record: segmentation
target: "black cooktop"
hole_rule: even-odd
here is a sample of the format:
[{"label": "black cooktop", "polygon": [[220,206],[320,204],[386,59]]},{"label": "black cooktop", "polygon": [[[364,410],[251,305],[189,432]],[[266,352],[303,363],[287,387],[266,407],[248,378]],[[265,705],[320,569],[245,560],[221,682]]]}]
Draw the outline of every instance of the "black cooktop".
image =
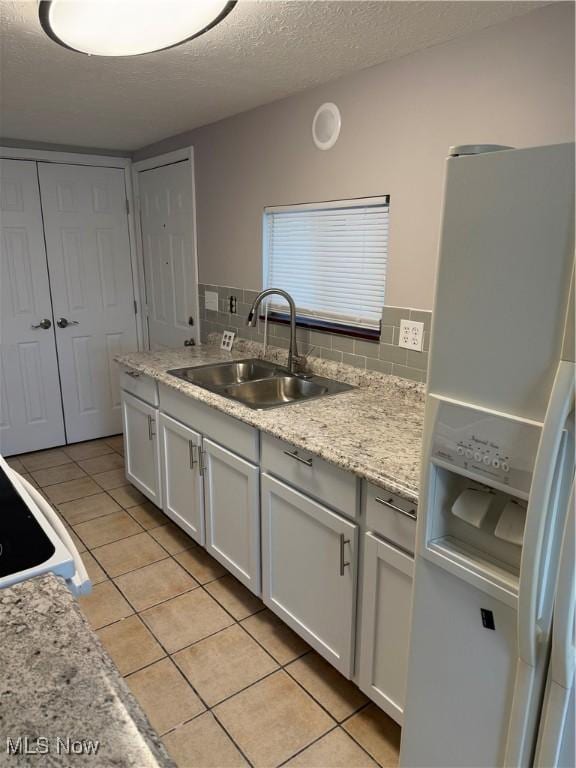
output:
[{"label": "black cooktop", "polygon": [[0,466],[0,578],[5,576],[34,567],[48,560],[55,552],[54,546],[3,470]]}]

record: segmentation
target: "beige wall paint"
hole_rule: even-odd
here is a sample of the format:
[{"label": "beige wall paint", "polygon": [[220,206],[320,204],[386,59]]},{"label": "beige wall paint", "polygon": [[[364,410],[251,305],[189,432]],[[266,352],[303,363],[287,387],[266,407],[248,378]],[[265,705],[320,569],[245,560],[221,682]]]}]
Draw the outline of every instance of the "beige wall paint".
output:
[{"label": "beige wall paint", "polygon": [[[386,305],[432,308],[445,160],[449,145],[467,143],[500,143],[519,147],[568,141],[574,138],[574,14],[572,3],[556,3],[519,18],[466,37],[367,70],[323,86],[170,139],[137,152],[136,160],[189,144],[195,147],[200,282],[249,288],[261,287],[261,217],[264,206],[385,194],[391,194],[389,266]],[[321,152],[313,146],[310,129],[313,115],[323,101],[334,101],[341,109],[343,123],[340,139],[332,150]]]}]

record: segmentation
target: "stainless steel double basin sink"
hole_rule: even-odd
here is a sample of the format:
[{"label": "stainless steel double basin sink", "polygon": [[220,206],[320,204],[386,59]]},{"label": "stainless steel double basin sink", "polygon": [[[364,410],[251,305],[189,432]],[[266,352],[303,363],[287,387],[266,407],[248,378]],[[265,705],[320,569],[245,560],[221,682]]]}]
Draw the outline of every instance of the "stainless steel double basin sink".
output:
[{"label": "stainless steel double basin sink", "polygon": [[323,377],[294,374],[282,366],[261,359],[246,359],[200,366],[169,370],[168,373],[190,383],[231,399],[238,401],[251,408],[261,410],[344,392],[354,387],[347,384]]}]

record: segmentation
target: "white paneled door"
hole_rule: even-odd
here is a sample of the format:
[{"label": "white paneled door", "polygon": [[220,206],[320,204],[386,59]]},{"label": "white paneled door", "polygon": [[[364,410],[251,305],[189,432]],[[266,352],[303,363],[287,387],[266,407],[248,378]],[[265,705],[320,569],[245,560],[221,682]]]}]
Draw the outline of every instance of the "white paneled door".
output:
[{"label": "white paneled door", "polygon": [[39,176],[49,272],[67,439],[70,443],[120,432],[122,428],[121,401],[117,368],[113,361],[115,354],[137,349],[136,323],[123,169],[49,163],[38,163]]},{"label": "white paneled door", "polygon": [[147,310],[149,338],[149,345],[152,350],[167,347],[181,346],[186,339],[193,338],[197,341],[197,282],[195,252],[194,207],[191,160],[182,161],[139,172],[138,177],[140,196],[140,210]]},{"label": "white paneled door", "polygon": [[7,455],[60,445],[65,442],[52,310],[47,267],[36,163],[16,160],[0,160],[0,167],[0,421],[0,453]]}]

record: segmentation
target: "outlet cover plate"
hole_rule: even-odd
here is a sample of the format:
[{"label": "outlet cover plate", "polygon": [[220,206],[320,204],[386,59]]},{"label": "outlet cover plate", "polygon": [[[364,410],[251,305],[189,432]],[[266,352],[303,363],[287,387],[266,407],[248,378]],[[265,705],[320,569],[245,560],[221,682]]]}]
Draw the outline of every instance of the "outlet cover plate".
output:
[{"label": "outlet cover plate", "polygon": [[235,336],[235,332],[231,331],[224,331],[222,337],[221,346],[220,344],[222,350],[231,351],[233,344]]},{"label": "outlet cover plate", "polygon": [[406,348],[415,351],[422,351],[423,345],[424,323],[402,319],[400,322],[400,332],[398,346]]},{"label": "outlet cover plate", "polygon": [[214,291],[205,291],[205,308],[208,310],[217,311],[219,310],[218,297],[218,293]]}]

